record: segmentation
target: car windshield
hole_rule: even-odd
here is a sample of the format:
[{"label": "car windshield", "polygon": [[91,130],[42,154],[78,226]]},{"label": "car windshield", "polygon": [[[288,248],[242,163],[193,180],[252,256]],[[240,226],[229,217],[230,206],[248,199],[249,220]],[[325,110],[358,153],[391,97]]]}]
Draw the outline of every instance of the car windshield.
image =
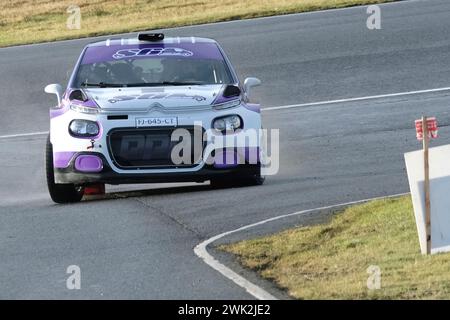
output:
[{"label": "car windshield", "polygon": [[[93,57],[94,52],[89,52],[89,47],[77,71],[73,86],[78,87],[92,87],[153,86],[188,85],[228,84],[232,83],[232,78],[226,63],[217,48],[213,56],[207,57],[202,50],[200,55],[184,50],[176,48],[139,47],[130,49],[110,50],[111,56],[102,52]],[[99,48],[95,48],[98,53]]]}]

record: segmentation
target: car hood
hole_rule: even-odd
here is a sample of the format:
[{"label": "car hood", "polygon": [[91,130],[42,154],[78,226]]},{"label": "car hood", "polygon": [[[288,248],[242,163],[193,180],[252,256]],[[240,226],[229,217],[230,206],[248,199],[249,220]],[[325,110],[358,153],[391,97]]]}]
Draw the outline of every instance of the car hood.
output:
[{"label": "car hood", "polygon": [[145,111],[156,108],[169,110],[182,108],[184,109],[188,108],[209,107],[214,101],[222,88],[222,85],[185,86],[144,87],[136,88],[95,88],[83,89],[89,98],[95,101],[102,111],[109,112],[121,111],[122,112]]}]

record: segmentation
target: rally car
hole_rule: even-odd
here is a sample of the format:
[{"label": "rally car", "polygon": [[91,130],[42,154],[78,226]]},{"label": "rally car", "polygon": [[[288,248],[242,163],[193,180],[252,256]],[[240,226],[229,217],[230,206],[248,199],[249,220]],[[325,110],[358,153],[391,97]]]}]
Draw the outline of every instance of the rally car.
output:
[{"label": "rally car", "polygon": [[111,39],[87,45],[83,50],[73,71],[66,90],[57,84],[46,85],[45,92],[56,94],[58,105],[50,109],[50,130],[46,148],[46,168],[48,189],[52,200],[57,203],[77,202],[81,200],[86,190],[104,192],[104,184],[118,184],[164,182],[202,182],[210,180],[212,185],[233,184],[262,184],[264,180],[261,170],[261,124],[260,105],[249,103],[249,89],[260,84],[258,78],[248,78],[241,83],[223,50],[215,40],[195,37],[166,38],[160,33],[141,33],[136,38],[124,39]]}]

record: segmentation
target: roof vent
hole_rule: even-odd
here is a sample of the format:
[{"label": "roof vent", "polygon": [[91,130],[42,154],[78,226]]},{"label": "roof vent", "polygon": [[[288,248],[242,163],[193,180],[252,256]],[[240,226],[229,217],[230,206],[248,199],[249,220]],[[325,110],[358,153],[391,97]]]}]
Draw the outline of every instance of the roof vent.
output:
[{"label": "roof vent", "polygon": [[162,33],[139,33],[138,36],[138,40],[143,41],[152,41],[150,42],[162,41],[164,38],[164,34]]}]

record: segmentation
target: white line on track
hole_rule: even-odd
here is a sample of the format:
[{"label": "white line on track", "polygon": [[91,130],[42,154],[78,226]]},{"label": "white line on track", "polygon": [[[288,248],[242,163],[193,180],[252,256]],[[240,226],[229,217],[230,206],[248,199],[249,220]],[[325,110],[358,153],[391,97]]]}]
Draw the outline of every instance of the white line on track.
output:
[{"label": "white line on track", "polygon": [[403,193],[401,194],[392,195],[384,197],[378,197],[355,201],[340,204],[305,210],[283,215],[277,216],[241,227],[237,229],[225,232],[208,239],[197,245],[194,249],[195,254],[202,259],[204,262],[227,278],[246,290],[250,294],[257,299],[262,300],[276,300],[276,298],[265,290],[246,279],[221,263],[208,253],[207,246],[220,239],[226,236],[245,230],[288,217],[306,215],[316,211],[327,210],[363,203],[370,201],[403,196],[410,193]]},{"label": "white line on track", "polygon": [[[394,97],[408,96],[412,95],[450,91],[450,87],[444,87],[442,88],[428,89],[424,90],[410,91],[397,93],[385,94],[370,96],[350,98],[336,100],[322,101],[309,103],[288,105],[280,106],[267,107],[260,110],[264,111],[268,111],[288,109],[315,106],[335,104],[350,102],[379,99]],[[0,136],[0,139],[4,139],[22,137],[38,135],[45,135],[49,132],[33,132],[31,133],[16,134],[6,135]]]},{"label": "white line on track", "polygon": [[6,135],[0,136],[0,139],[5,139],[21,137],[34,136],[42,135],[46,135],[50,132],[46,131],[44,132],[33,132],[29,133],[17,134]]},{"label": "white line on track", "polygon": [[295,108],[306,107],[321,105],[337,104],[339,103],[360,101],[396,97],[414,95],[421,94],[442,92],[446,91],[450,91],[450,87],[446,87],[442,88],[439,88],[423,90],[402,92],[398,93],[386,94],[370,96],[351,98],[342,99],[336,100],[324,101],[309,103],[288,105],[282,106],[278,106],[262,108],[263,111],[267,111],[287,109]]}]

